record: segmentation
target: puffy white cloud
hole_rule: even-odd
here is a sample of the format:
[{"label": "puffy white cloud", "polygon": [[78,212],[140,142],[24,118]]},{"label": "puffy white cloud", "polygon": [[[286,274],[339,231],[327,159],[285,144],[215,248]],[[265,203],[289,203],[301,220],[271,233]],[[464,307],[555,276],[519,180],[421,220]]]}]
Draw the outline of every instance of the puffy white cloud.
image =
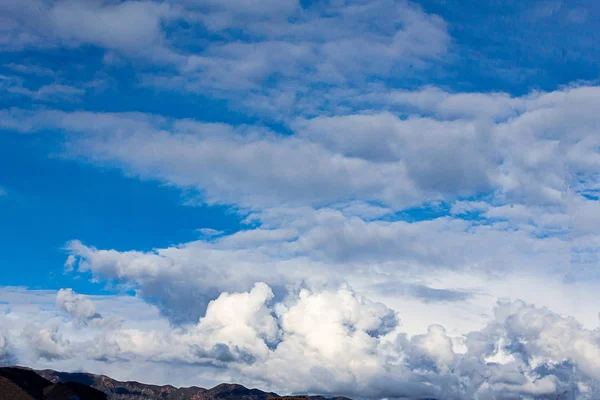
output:
[{"label": "puffy white cloud", "polygon": [[[45,309],[15,309],[3,317],[17,321],[41,312],[47,314],[37,322],[8,326],[7,334],[17,346],[17,354],[35,356],[28,359],[32,366],[44,367],[57,364],[68,369],[81,365],[122,378],[146,380],[150,371],[155,382],[162,383],[171,378],[168,371],[175,365],[181,374],[176,384],[203,384],[219,378],[224,366],[231,379],[247,384],[284,392],[305,391],[377,398],[393,397],[421,398],[426,396],[451,399],[520,398],[555,395],[568,390],[576,390],[580,399],[591,399],[599,388],[597,382],[600,372],[597,354],[600,350],[600,329],[585,329],[575,319],[560,316],[546,308],[539,308],[520,301],[498,303],[489,321],[480,329],[461,335],[450,335],[442,325],[431,325],[426,332],[409,336],[397,321],[404,314],[402,310],[394,311],[384,305],[359,296],[347,286],[318,290],[303,289],[280,300],[274,299],[271,287],[259,282],[248,292],[224,293],[211,303],[205,316],[196,323],[178,329],[164,324],[156,314],[152,325],[145,325],[141,304],[131,311],[126,326],[114,326],[106,330],[91,326],[71,330],[65,325],[53,327]],[[189,372],[187,365],[213,372],[199,376]],[[126,301],[106,297],[95,299],[100,304]],[[160,367],[167,362],[170,368]]]},{"label": "puffy white cloud", "polygon": [[279,328],[275,319],[267,305],[274,296],[270,287],[263,283],[256,283],[249,293],[223,293],[208,305],[205,316],[201,318],[192,335],[198,337],[213,347],[224,344],[242,349],[255,356],[265,358],[269,351],[268,345],[276,342],[279,338]]},{"label": "puffy white cloud", "polygon": [[572,318],[564,318],[545,308],[536,308],[521,302],[507,304],[500,304],[495,312],[496,322],[487,329],[494,335],[502,334],[506,339],[505,348],[512,347],[512,352],[524,361],[531,364],[535,367],[550,360],[556,363],[571,361],[575,363],[582,373],[597,379],[600,377],[600,366],[597,355],[600,350],[598,343],[600,329],[590,330],[582,329],[581,323]]},{"label": "puffy white cloud", "polygon": [[69,357],[70,345],[68,339],[64,339],[57,327],[51,328],[46,327],[42,328],[38,328],[34,326],[30,326],[23,331],[24,338],[35,354],[40,358],[51,360]]},{"label": "puffy white cloud", "polygon": [[84,324],[95,318],[102,318],[96,311],[96,308],[94,303],[84,296],[76,293],[71,289],[62,289],[57,292],[56,299],[56,306],[61,310],[69,314],[76,322]]},{"label": "puffy white cloud", "polygon": [[432,325],[428,329],[427,334],[418,335],[412,338],[411,342],[415,346],[415,350],[426,356],[429,360],[433,361],[438,368],[443,371],[448,371],[455,359],[455,355],[451,338],[446,335],[444,326]]},{"label": "puffy white cloud", "polygon": [[[575,279],[595,276],[580,268],[585,265],[571,257],[573,245],[583,246],[597,240],[594,235],[587,234],[576,240],[564,240],[556,236],[540,237],[535,230],[514,230],[504,221],[484,223],[446,217],[420,222],[390,221],[366,221],[356,217],[344,216],[343,211],[323,209],[316,211],[299,211],[294,217],[292,209],[272,220],[267,211],[262,217],[263,229],[251,229],[205,241],[198,241],[148,252],[96,249],[78,242],[72,242],[67,248],[76,261],[72,264],[79,272],[91,272],[101,280],[111,280],[136,288],[140,296],[157,303],[176,322],[195,320],[202,316],[206,305],[223,291],[248,291],[257,279],[276,288],[276,293],[284,293],[306,284],[318,288],[331,283],[346,281],[370,294],[377,293],[385,297],[416,298],[426,302],[464,302],[486,293],[490,283],[521,273],[561,280],[568,273]],[[477,283],[461,278],[440,285],[434,278],[449,271],[463,273],[472,279],[482,279]],[[547,265],[554,265],[555,273],[547,274]],[[519,297],[527,294],[527,289],[514,294]]]}]

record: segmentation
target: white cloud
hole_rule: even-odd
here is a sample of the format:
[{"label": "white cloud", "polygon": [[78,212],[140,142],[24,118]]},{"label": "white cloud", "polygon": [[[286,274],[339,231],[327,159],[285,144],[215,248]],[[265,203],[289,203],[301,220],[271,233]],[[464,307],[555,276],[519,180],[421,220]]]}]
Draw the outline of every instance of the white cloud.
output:
[{"label": "white cloud", "polygon": [[31,347],[31,349],[37,357],[51,361],[56,359],[67,358],[71,357],[70,350],[70,345],[69,341],[63,338],[56,328],[39,328],[32,326],[30,326],[23,331],[23,338]]},{"label": "white cloud", "polygon": [[51,126],[76,133],[69,141],[69,151],[100,163],[115,165],[144,178],[159,179],[184,188],[195,188],[211,203],[234,204],[251,208],[264,208],[283,204],[320,206],[357,200],[376,202],[396,210],[427,201],[478,195],[483,192],[495,193],[494,201],[502,205],[518,203],[528,206],[560,207],[569,201],[570,191],[576,194],[597,189],[599,160],[595,127],[598,117],[595,112],[596,87],[579,87],[527,97],[528,107],[509,120],[499,122],[472,120],[465,113],[460,119],[448,121],[431,117],[414,117],[403,119],[389,112],[300,119],[293,123],[294,135],[284,136],[256,127],[176,121],[141,114],[113,114],[5,111],[3,126],[30,130]]},{"label": "white cloud", "polygon": [[73,100],[85,93],[85,89],[59,84],[50,84],[42,86],[35,90],[28,89],[21,86],[12,86],[7,89],[8,93],[30,97],[36,100]]},{"label": "white cloud", "polygon": [[[207,201],[233,203],[249,207],[266,204],[275,205],[282,203],[327,203],[341,200],[357,193],[377,199],[384,197],[390,202],[401,201],[410,204],[417,195],[408,179],[392,181],[406,174],[403,164],[374,165],[366,160],[341,156],[321,146],[293,137],[285,138],[259,128],[230,126],[219,124],[180,123],[138,114],[109,114],[44,112],[28,117],[17,111],[7,113],[3,123],[5,127],[31,125],[23,129],[36,129],[43,126],[52,126],[69,130],[100,134],[81,137],[71,143],[73,152],[93,152],[88,155],[100,162],[126,162],[138,174],[144,177],[154,178],[156,174],[181,186],[195,187],[204,193]],[[155,123],[178,132],[174,136],[159,127]],[[212,171],[201,176],[194,171]],[[163,169],[166,162],[171,166],[167,170]],[[159,154],[155,148],[163,149]],[[136,147],[133,153],[130,146]]]},{"label": "white cloud", "polygon": [[223,234],[225,232],[223,231],[210,228],[201,228],[197,230],[200,234],[207,238],[218,236]]},{"label": "white cloud", "polygon": [[298,0],[267,0],[263,1],[255,0],[235,0],[227,2],[221,2],[217,0],[184,0],[184,4],[188,5],[190,8],[203,10],[208,16],[204,17],[203,22],[215,29],[221,29],[226,28],[234,24],[239,24],[245,21],[239,17],[252,18],[260,18],[275,19],[283,16],[284,17],[298,11],[300,4]]},{"label": "white cloud", "polygon": [[[91,272],[102,280],[114,280],[138,288],[140,296],[150,299],[159,299],[164,313],[177,322],[195,320],[201,316],[207,303],[224,291],[248,291],[257,279],[276,287],[276,292],[292,290],[303,284],[318,287],[346,280],[363,293],[400,304],[408,299],[417,299],[425,320],[436,308],[432,303],[458,303],[457,308],[487,299],[491,301],[507,292],[502,283],[516,277],[511,298],[524,297],[541,305],[551,301],[552,293],[567,288],[549,286],[548,280],[562,280],[567,274],[576,281],[598,278],[583,259],[579,261],[573,258],[573,249],[599,242],[596,236],[587,234],[578,239],[565,240],[554,236],[539,237],[535,231],[509,229],[505,221],[483,224],[446,218],[412,223],[404,222],[365,221],[355,217],[346,217],[338,210],[323,209],[312,212],[300,212],[292,218],[291,210],[274,220],[264,217],[262,223],[275,225],[224,236],[209,242],[199,241],[149,252],[98,250],[74,241],[69,247],[70,253],[79,259],[78,271]],[[568,303],[566,298],[575,299],[578,292],[575,285],[572,292],[562,297],[566,313],[589,312],[590,308]],[[529,274],[532,280],[525,286],[518,274]],[[534,282],[540,279],[548,281],[544,289]],[[529,297],[541,291],[550,297]],[[591,291],[585,289],[586,297],[592,305]],[[479,325],[482,317],[476,317],[471,327]],[[596,313],[592,312],[592,320],[596,322]],[[452,324],[444,319],[445,326]],[[589,313],[582,317],[590,319]]]},{"label": "white cloud", "polygon": [[[206,201],[236,205],[249,214],[246,220],[260,227],[149,252],[100,249],[74,241],[69,247],[70,254],[80,260],[76,269],[137,289],[140,296],[161,305],[161,311],[179,325],[203,317],[207,306],[223,292],[248,292],[257,280],[272,286],[276,299],[305,285],[315,290],[347,281],[361,294],[398,307],[404,302],[425,313],[427,324],[441,323],[450,333],[481,326],[483,310],[504,293],[543,305],[549,304],[567,315],[577,315],[589,327],[590,307],[581,307],[572,299],[583,281],[598,282],[596,270],[600,241],[595,229],[599,205],[581,194],[597,190],[594,95],[597,87],[578,87],[547,93],[537,93],[507,100],[524,105],[509,119],[504,111],[487,111],[488,104],[478,113],[468,107],[456,108],[452,116],[433,113],[426,117],[405,117],[382,111],[296,120],[293,135],[283,136],[260,127],[235,126],[172,120],[153,115],[125,114],[4,111],[2,121],[5,127],[33,131],[49,127],[66,131],[68,155],[99,163],[120,166],[126,174],[155,179],[186,189],[196,189]],[[445,199],[450,215],[432,220],[410,222],[400,221],[397,212],[408,206]],[[552,288],[569,294],[563,305],[554,303],[547,290],[532,282],[538,280],[575,282],[573,292],[560,282]],[[515,282],[515,291],[500,287],[503,281]],[[506,101],[506,97],[493,94],[488,101]],[[528,284],[519,289],[521,274],[526,275]],[[593,290],[587,290],[584,297],[592,304]],[[464,324],[447,320],[459,315]],[[490,190],[481,200],[476,196],[486,189]],[[475,200],[460,200],[470,194]],[[414,322],[422,329],[425,322]]]},{"label": "white cloud", "polygon": [[266,304],[273,299],[273,293],[270,287],[263,283],[256,283],[248,293],[221,293],[218,298],[209,303],[205,316],[201,318],[193,334],[199,339],[207,342],[212,346],[223,344],[240,348],[255,356],[265,357],[269,351],[267,344],[276,342],[279,334],[277,323]]},{"label": "white cloud", "polygon": [[[271,289],[265,283],[257,283],[249,292],[224,293],[211,303],[205,316],[195,324],[180,328],[171,327],[154,314],[151,324],[144,323],[144,307],[141,303],[128,310],[127,326],[99,327],[90,325],[72,330],[68,325],[52,326],[52,310],[45,308],[14,308],[1,318],[26,322],[8,325],[6,341],[12,342],[21,358],[27,356],[31,366],[40,368],[51,365],[70,369],[82,365],[93,371],[111,374],[115,377],[162,383],[172,378],[169,371],[176,365],[179,376],[175,384],[209,384],[220,378],[224,367],[229,377],[246,384],[287,393],[301,391],[342,394],[375,398],[441,396],[451,399],[489,398],[500,395],[516,398],[529,395],[546,396],[576,387],[587,388],[587,393],[579,393],[580,398],[589,399],[599,388],[596,381],[600,376],[598,360],[600,330],[583,328],[576,320],[521,302],[500,302],[495,307],[493,315],[482,328],[462,335],[450,335],[442,325],[431,325],[425,333],[408,336],[396,321],[403,313],[357,295],[347,286],[322,290],[302,290],[275,302]],[[37,296],[51,301],[51,294],[14,290],[11,296],[17,307],[19,296]],[[96,302],[104,308],[119,303],[128,304],[127,298],[97,297]],[[36,313],[42,313],[42,318],[35,319]],[[194,374],[187,366],[197,369]]]},{"label": "white cloud", "polygon": [[[341,3],[315,3],[303,8],[295,1],[280,1],[275,8],[270,2],[243,1],[217,4],[211,0],[193,2],[201,11],[190,10],[186,18],[191,24],[200,21],[210,30],[223,37],[223,41],[204,46],[202,51],[190,54],[177,74],[147,74],[142,81],[148,85],[198,92],[208,92],[243,103],[251,108],[263,112],[272,98],[279,97],[279,101],[295,105],[305,94],[313,92],[319,83],[326,82],[335,86],[364,85],[364,76],[387,77],[399,69],[408,73],[413,69],[422,70],[433,60],[437,60],[445,54],[450,42],[445,23],[440,17],[428,14],[410,2],[390,0],[365,1],[352,1]],[[245,36],[234,40],[230,40],[229,29],[244,31]],[[239,88],[244,88],[244,96],[239,95]],[[253,96],[254,100],[246,101],[248,94]],[[189,45],[189,36],[184,37]]]},{"label": "white cloud", "polygon": [[[234,205],[253,227],[230,235],[203,227],[201,240],[151,251],[99,249],[75,240],[68,244],[67,270],[92,273],[97,279],[135,290],[138,298],[81,296],[66,288],[57,293],[7,290],[0,301],[0,362],[11,357],[34,366],[70,369],[77,366],[127,379],[151,379],[159,383],[207,384],[230,380],[285,392],[308,391],[366,397],[439,397],[459,399],[520,398],[549,395],[569,388],[573,381],[593,397],[599,377],[597,311],[600,205],[590,198],[600,189],[598,86],[582,86],[516,96],[505,93],[453,93],[429,86],[416,91],[391,90],[376,81],[401,74],[411,78],[445,55],[451,42],[445,21],[408,2],[387,0],[316,3],[304,9],[296,0],[278,1],[88,2],[30,0],[22,4],[0,3],[0,46],[7,51],[37,48],[98,46],[106,51],[104,60],[143,61],[142,84],[194,91],[230,100],[289,128],[285,135],[262,126],[236,126],[174,119],[138,113],[105,113],[7,109],[0,112],[0,126],[24,132],[63,130],[65,157],[120,168],[126,175],[156,180],[185,190],[204,203]],[[63,82],[25,90],[23,77],[2,77],[2,88],[44,101],[60,94],[80,96],[83,90]],[[443,217],[429,218],[408,207],[436,208]],[[48,71],[13,65],[8,68],[24,74],[45,75]],[[207,30],[217,40],[206,43],[195,34]]]},{"label": "white cloud", "polygon": [[56,298],[56,304],[57,308],[67,313],[76,321],[84,324],[95,318],[102,318],[96,311],[96,308],[93,302],[88,299],[84,296],[74,293],[72,289],[62,289],[58,291]]},{"label": "white cloud", "polygon": [[167,48],[161,25],[161,21],[169,16],[172,11],[170,5],[151,2],[139,2],[129,1],[118,3],[97,0],[85,2],[79,2],[67,0],[52,2],[41,0],[28,0],[22,3],[1,2],[0,7],[3,23],[0,32],[0,45],[8,50],[15,51],[30,47],[52,47],[57,46],[74,47],[89,44],[124,52],[134,56],[157,57],[158,61],[175,57],[171,50]]},{"label": "white cloud", "polygon": [[29,64],[30,63],[24,64],[11,63],[3,65],[3,66],[8,68],[13,71],[24,74],[38,76],[55,76],[55,72],[51,69],[39,65]]},{"label": "white cloud", "polygon": [[367,102],[377,104],[385,104],[395,109],[401,109],[428,114],[433,114],[443,119],[458,119],[462,118],[477,119],[490,119],[500,121],[515,117],[526,111],[531,104],[535,102],[537,95],[534,91],[531,95],[516,98],[502,92],[482,93],[473,92],[461,93],[449,93],[435,87],[427,86],[418,91],[394,90],[367,91],[357,98],[359,102]]},{"label": "white cloud", "polygon": [[[1,3],[0,47],[10,51],[56,47],[69,49],[90,45],[106,50],[105,62],[117,58],[126,61],[144,60],[148,65],[161,67],[160,73],[150,67],[141,74],[142,82],[155,86],[214,93],[221,97],[241,99],[235,92],[240,88],[252,89],[256,95],[265,95],[261,86],[271,79],[281,82],[287,96],[297,96],[314,83],[329,82],[344,85],[350,82],[360,83],[364,73],[385,77],[398,69],[421,68],[444,55],[450,42],[445,23],[440,17],[428,14],[412,3],[394,0],[354,1],[342,3],[316,3],[303,8],[297,0],[216,2],[212,0],[160,1],[130,1],[116,2],[101,0],[82,2],[67,0],[52,2],[45,0],[27,0],[17,6],[9,2]],[[201,31],[207,31],[220,39],[206,43]],[[245,32],[241,37],[232,36],[231,31]]]}]

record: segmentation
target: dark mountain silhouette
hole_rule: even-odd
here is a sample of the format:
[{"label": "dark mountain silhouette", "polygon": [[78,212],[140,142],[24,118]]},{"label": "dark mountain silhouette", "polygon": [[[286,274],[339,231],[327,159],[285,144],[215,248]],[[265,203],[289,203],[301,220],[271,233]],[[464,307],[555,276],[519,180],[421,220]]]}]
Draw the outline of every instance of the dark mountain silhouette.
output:
[{"label": "dark mountain silhouette", "polygon": [[21,388],[16,384],[8,379],[4,377],[0,377],[0,399],[25,400],[31,400],[35,399],[31,395]]},{"label": "dark mountain silhouette", "polygon": [[211,389],[197,387],[179,388],[170,385],[162,386],[144,384],[137,382],[121,382],[105,376],[85,373],[70,373],[47,370],[36,371],[31,369],[20,367],[5,367],[0,369],[0,400],[351,400],[344,397],[337,397],[329,399],[321,396],[280,396],[275,393],[269,393],[235,384],[221,384]]},{"label": "dark mountain silhouette", "polygon": [[101,391],[87,385],[75,382],[53,382],[43,377],[34,371],[30,369],[15,367],[4,367],[0,369],[0,400],[107,400],[107,395]]},{"label": "dark mountain silhouette", "polygon": [[106,400],[107,396],[106,394],[89,386],[73,382],[66,382],[60,383],[53,384],[45,388],[43,398],[45,400],[63,400],[67,399],[72,400]]}]

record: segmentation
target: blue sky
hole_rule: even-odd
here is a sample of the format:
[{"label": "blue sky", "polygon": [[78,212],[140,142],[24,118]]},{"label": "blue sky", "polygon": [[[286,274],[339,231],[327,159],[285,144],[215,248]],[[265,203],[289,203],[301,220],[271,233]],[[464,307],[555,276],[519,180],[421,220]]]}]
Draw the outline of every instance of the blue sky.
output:
[{"label": "blue sky", "polygon": [[[240,218],[225,207],[185,207],[185,193],[157,182],[143,182],[124,176],[110,167],[100,169],[74,161],[62,154],[61,142],[56,133],[48,132],[38,137],[2,134],[2,187],[11,194],[4,199],[2,237],[8,249],[16,250],[4,253],[0,279],[8,284],[57,289],[66,284],[96,292],[101,286],[89,286],[83,281],[62,275],[63,254],[60,250],[66,241],[76,238],[104,247],[120,249],[162,247],[191,240],[196,236],[195,230],[203,226],[233,232],[241,227]],[[408,89],[429,85],[441,87],[451,92],[504,92],[518,96],[536,90],[553,90],[576,81],[594,82],[597,78],[597,52],[590,51],[595,45],[597,12],[590,2],[535,2],[525,5],[519,2],[509,2],[500,6],[494,3],[479,2],[470,6],[468,12],[457,2],[424,1],[420,4],[425,11],[437,14],[446,22],[451,39],[448,55],[425,71],[411,69],[385,78],[364,76],[391,88]],[[99,87],[74,98],[35,99],[6,91],[0,100],[2,108],[81,110],[103,112],[139,112],[214,122],[271,126],[285,130],[280,121],[235,107],[225,98],[198,93],[164,90],[139,84],[138,70],[165,73],[164,69],[136,60],[110,65],[102,62],[107,50],[92,44],[83,44],[74,48],[22,48],[3,52],[0,56],[3,73],[12,79],[23,79],[23,87],[31,90],[60,81],[78,86],[100,78]],[[47,73],[28,73],[14,68],[15,64],[42,67]],[[212,39],[234,41],[241,32],[233,30],[225,36],[219,35]],[[18,273],[19,265],[25,265],[33,271],[25,277]],[[211,40],[211,33],[198,29],[199,40]],[[168,34],[176,36],[181,28],[175,25]],[[36,252],[25,251],[34,242]]]},{"label": "blue sky", "polygon": [[8,171],[2,182],[7,194],[2,198],[2,238],[9,250],[2,253],[2,283],[9,286],[26,286],[45,289],[58,289],[67,286],[88,292],[99,293],[104,291],[104,285],[64,273],[65,257],[63,247],[70,240],[77,238],[100,246],[124,250],[132,248],[149,250],[157,246],[167,246],[196,239],[202,235],[197,230],[206,227],[230,232],[240,229],[240,218],[227,207],[198,205],[193,207],[184,205],[185,198],[179,190],[150,182],[124,177],[112,168],[98,168],[61,157],[61,148],[51,131],[44,136],[34,137],[27,135],[3,135],[3,141],[1,162],[3,171]]},{"label": "blue sky", "polygon": [[[355,0],[303,1],[292,0],[76,1],[28,0],[21,4],[0,0],[0,306],[0,362],[106,373],[122,379],[146,379],[158,383],[210,385],[227,380],[279,391],[346,395],[358,398],[449,396],[456,399],[549,396],[577,383],[577,395],[594,398],[600,377],[598,316],[600,192],[598,51],[600,12],[592,1],[445,1]],[[558,369],[573,363],[580,369],[568,377]]]}]

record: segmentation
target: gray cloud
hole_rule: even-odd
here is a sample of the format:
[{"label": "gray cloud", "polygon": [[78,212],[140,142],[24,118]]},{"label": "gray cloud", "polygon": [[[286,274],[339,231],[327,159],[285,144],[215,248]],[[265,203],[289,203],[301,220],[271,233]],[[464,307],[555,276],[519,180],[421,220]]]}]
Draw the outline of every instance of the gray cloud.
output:
[{"label": "gray cloud", "polygon": [[386,282],[384,283],[376,284],[373,289],[387,296],[413,296],[427,303],[432,302],[443,302],[464,301],[470,299],[474,294],[466,291],[446,289],[438,289],[420,284],[408,284],[401,282]]},{"label": "gray cloud", "polygon": [[1,332],[0,335],[0,366],[12,365],[17,361],[6,338]]}]

